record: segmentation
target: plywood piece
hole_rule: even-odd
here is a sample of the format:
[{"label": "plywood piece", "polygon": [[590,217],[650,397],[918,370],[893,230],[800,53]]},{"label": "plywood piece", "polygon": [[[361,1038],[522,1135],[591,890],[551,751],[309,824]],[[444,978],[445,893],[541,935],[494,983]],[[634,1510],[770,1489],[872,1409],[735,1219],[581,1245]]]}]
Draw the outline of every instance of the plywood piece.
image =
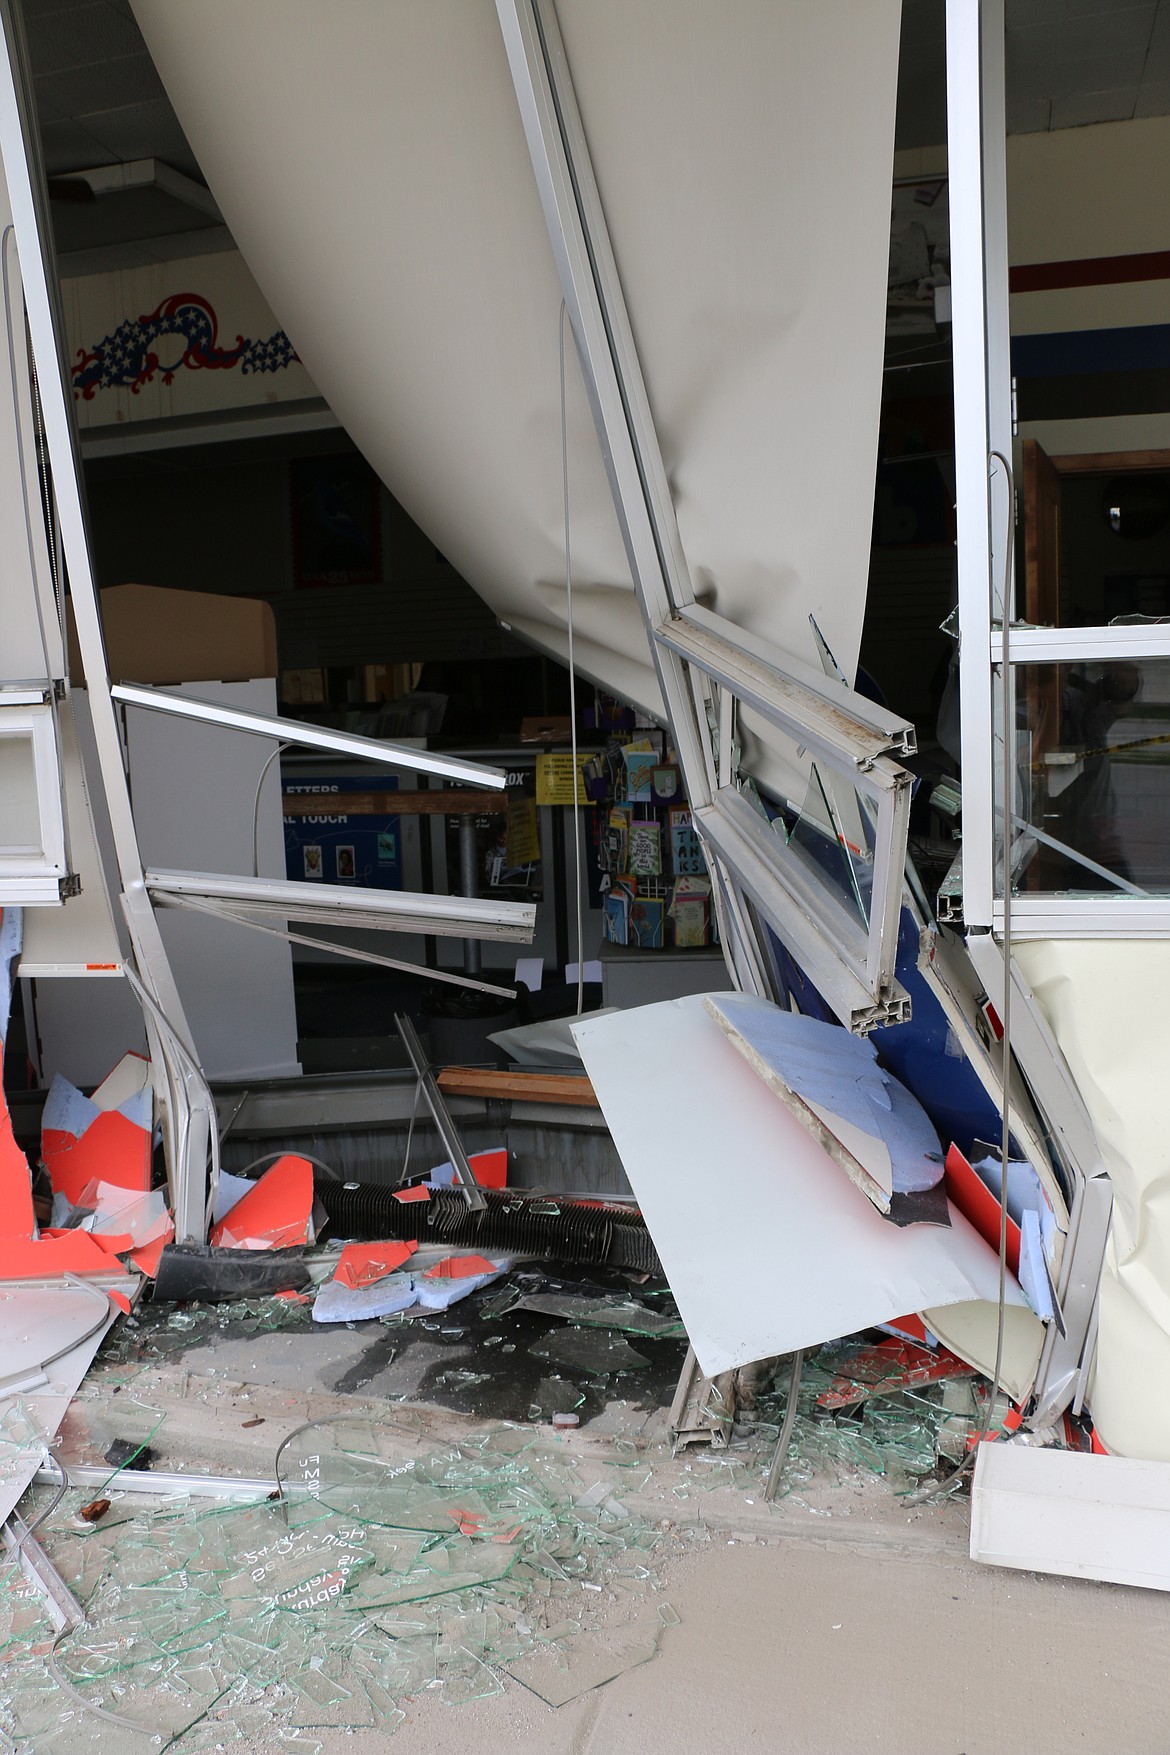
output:
[{"label": "plywood piece", "polygon": [[[485,790],[435,788],[405,791],[387,790],[329,794],[329,811],[335,815],[381,816],[390,815],[441,815],[506,816],[509,807],[506,795]],[[322,808],[319,794],[284,794],[282,802],[283,815],[287,818],[319,816]]]},{"label": "plywood piece", "polygon": [[970,1556],[979,1562],[1017,1569],[1099,1580],[1157,1590],[1170,1590],[1170,1466],[1164,1463],[1011,1444],[985,1443],[979,1447],[972,1491]]},{"label": "plywood piece", "polygon": [[512,1069],[494,1069],[467,1067],[447,1067],[438,1074],[438,1085],[443,1094],[516,1101],[598,1107],[597,1096],[589,1079],[580,1075],[524,1072]]},{"label": "plywood piece", "polygon": [[[577,1021],[574,1034],[702,1368],[709,1377],[751,1361],[813,1345],[919,1309],[997,1298],[999,1268],[994,1255],[959,1213],[952,1210],[950,1227],[892,1227],[840,1170],[822,1146],[760,1080],[704,1008],[702,996]],[[1009,1284],[1009,1303],[1020,1303],[1019,1289]]]}]

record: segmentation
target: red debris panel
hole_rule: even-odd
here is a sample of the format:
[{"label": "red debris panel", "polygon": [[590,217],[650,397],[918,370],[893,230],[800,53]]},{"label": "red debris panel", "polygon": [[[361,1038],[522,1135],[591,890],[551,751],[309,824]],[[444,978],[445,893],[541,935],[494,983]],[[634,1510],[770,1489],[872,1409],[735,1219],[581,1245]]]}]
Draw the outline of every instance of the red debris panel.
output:
[{"label": "red debris panel", "polygon": [[[945,1162],[945,1184],[948,1197],[973,1227],[998,1255],[1000,1242],[1001,1207],[999,1198],[990,1190],[957,1147],[951,1144]],[[1019,1225],[1009,1216],[1007,1223],[1007,1265],[1018,1279],[1020,1267],[1021,1234]]]},{"label": "red debris panel", "polygon": [[496,1264],[479,1254],[449,1257],[439,1262],[425,1273],[424,1278],[441,1278],[462,1279],[496,1273],[498,1269]]},{"label": "red debris panel", "polygon": [[876,1394],[886,1394],[919,1387],[953,1378],[974,1376],[973,1368],[942,1347],[933,1351],[905,1342],[889,1340],[861,1350],[850,1357],[848,1373],[839,1374],[817,1398],[816,1405],[825,1410],[834,1410],[857,1405]]},{"label": "red debris panel", "polygon": [[289,1154],[277,1160],[248,1193],[244,1195],[212,1230],[210,1240],[214,1247],[268,1250],[307,1244],[314,1197],[312,1164],[307,1160]]},{"label": "red debris panel", "polygon": [[149,1061],[136,1054],[127,1054],[88,1098],[61,1076],[54,1079],[45,1108],[42,1131],[42,1158],[55,1194],[61,1194],[74,1205],[91,1181],[143,1192],[149,1191],[152,1142],[152,1099]]},{"label": "red debris panel", "polygon": [[389,1240],[384,1242],[349,1244],[342,1250],[333,1279],[354,1291],[372,1284],[398,1268],[414,1253],[418,1246],[416,1241]]}]

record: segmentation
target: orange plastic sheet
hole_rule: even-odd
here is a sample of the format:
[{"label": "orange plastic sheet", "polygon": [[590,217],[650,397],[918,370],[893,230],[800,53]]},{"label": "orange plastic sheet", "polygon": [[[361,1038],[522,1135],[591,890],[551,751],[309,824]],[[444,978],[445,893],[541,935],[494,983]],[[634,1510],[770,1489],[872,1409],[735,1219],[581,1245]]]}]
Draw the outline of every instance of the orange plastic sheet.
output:
[{"label": "orange plastic sheet", "polygon": [[97,1240],[83,1230],[43,1233],[39,1239],[10,1237],[0,1241],[0,1280],[56,1277],[67,1273],[106,1276],[120,1271],[116,1262]]},{"label": "orange plastic sheet", "polygon": [[148,1062],[141,1055],[127,1054],[88,1099],[61,1075],[54,1079],[46,1104],[42,1129],[42,1158],[55,1193],[76,1206],[88,1184],[98,1182],[141,1192],[149,1191],[153,1117]]},{"label": "orange plastic sheet", "polygon": [[[469,1156],[468,1163],[477,1185],[501,1190],[507,1186],[507,1149],[502,1147],[483,1150]],[[448,1161],[432,1169],[429,1179],[429,1186],[434,1188],[455,1186],[458,1182],[452,1164]]]},{"label": "orange plastic sheet", "polygon": [[10,1238],[31,1238],[34,1228],[31,1176],[28,1161],[16,1142],[6,1100],[0,1087],[0,1241]]},{"label": "orange plastic sheet", "polygon": [[477,1182],[480,1186],[495,1189],[502,1189],[506,1187],[507,1171],[507,1149],[502,1147],[472,1154],[468,1161]]},{"label": "orange plastic sheet", "polygon": [[423,1277],[427,1279],[445,1278],[458,1279],[470,1278],[486,1274],[496,1274],[499,1270],[497,1264],[478,1254],[448,1257],[427,1271]]},{"label": "orange plastic sheet", "polygon": [[213,1227],[210,1240],[215,1247],[263,1250],[291,1247],[307,1243],[314,1196],[312,1166],[308,1160],[292,1155],[285,1155],[276,1161],[247,1194]]},{"label": "orange plastic sheet", "polygon": [[851,1354],[845,1369],[817,1397],[817,1408],[832,1410],[858,1405],[874,1394],[891,1394],[958,1377],[968,1377],[973,1374],[972,1367],[941,1347],[934,1351],[895,1340],[888,1340]]},{"label": "orange plastic sheet", "polygon": [[418,1246],[416,1241],[389,1240],[384,1242],[349,1244],[343,1249],[333,1278],[350,1289],[355,1290],[373,1284],[398,1268],[415,1252]]},{"label": "orange plastic sheet", "polygon": [[170,1223],[166,1232],[140,1247],[129,1252],[127,1259],[137,1270],[152,1280],[157,1277],[162,1251],[174,1236],[174,1224]]},{"label": "orange plastic sheet", "polygon": [[[968,1221],[998,1255],[1000,1243],[1001,1205],[999,1197],[990,1190],[957,1147],[951,1144],[945,1162],[945,1180],[948,1197]],[[1007,1266],[1018,1279],[1020,1271],[1021,1234],[1019,1225],[1009,1216],[1007,1222]]]}]

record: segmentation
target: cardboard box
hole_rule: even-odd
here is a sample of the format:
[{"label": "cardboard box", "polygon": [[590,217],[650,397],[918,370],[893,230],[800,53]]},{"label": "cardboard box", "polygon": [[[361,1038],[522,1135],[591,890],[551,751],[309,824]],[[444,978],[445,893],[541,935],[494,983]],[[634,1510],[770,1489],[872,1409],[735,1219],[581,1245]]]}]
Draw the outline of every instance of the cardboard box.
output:
[{"label": "cardboard box", "polygon": [[[162,685],[215,680],[233,683],[277,675],[275,619],[271,605],[258,599],[131,584],[102,589],[99,602],[112,681]],[[70,679],[76,685],[84,681],[70,603],[67,607],[67,630]]]}]

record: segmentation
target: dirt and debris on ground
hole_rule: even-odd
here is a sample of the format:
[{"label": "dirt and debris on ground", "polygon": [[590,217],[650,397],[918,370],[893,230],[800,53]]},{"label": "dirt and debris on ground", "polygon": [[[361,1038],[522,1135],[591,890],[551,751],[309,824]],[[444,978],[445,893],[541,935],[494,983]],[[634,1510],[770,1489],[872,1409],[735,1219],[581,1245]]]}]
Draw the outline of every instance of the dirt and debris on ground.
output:
[{"label": "dirt and debris on ground", "polygon": [[[708,1588],[723,1594],[760,1666],[759,1687],[785,1695],[776,1678],[797,1606],[788,1595],[794,1565],[809,1603],[831,1576],[840,1599],[824,1641],[859,1625],[851,1566],[872,1580],[881,1565],[927,1569],[932,1593],[953,1573],[956,1603],[974,1588],[1001,1603],[1026,1586],[977,1572],[965,1558],[965,1505],[929,1495],[942,1436],[975,1417],[966,1383],[875,1395],[833,1414],[817,1398],[870,1359],[864,1342],[824,1349],[807,1363],[793,1442],[777,1505],[765,1506],[762,1490],[785,1403],[786,1369],[761,1386],[751,1421],[731,1430],[726,1448],[672,1452],[666,1410],[684,1352],[666,1292],[535,1272],[494,1285],[440,1316],[314,1329],[306,1306],[274,1298],[215,1306],[148,1306],[113,1330],[64,1423],[55,1452],[67,1468],[115,1454],[170,1476],[249,1476],[261,1485],[237,1502],[161,1484],[157,1495],[127,1490],[121,1470],[107,1465],[99,1488],[35,1488],[23,1508],[46,1552],[82,1605],[87,1624],[55,1641],[40,1599],[9,1563],[0,1621],[5,1663],[0,1728],[22,1755],[118,1750],[118,1754],[374,1750],[394,1731],[404,1747],[606,1751],[663,1747],[674,1707],[649,1707],[667,1674],[683,1693],[673,1651],[719,1650],[738,1673],[727,1626],[709,1626]],[[771,1623],[742,1617],[728,1564],[769,1597]],[[787,1744],[788,1748],[913,1749],[877,1738]],[[949,1736],[921,1748],[970,1754],[991,1744]],[[580,1428],[559,1433],[550,1418],[566,1402],[580,1411]],[[94,1523],[79,1515],[98,1496],[111,1504]],[[753,1705],[754,1746],[774,1748]],[[704,1748],[733,1747],[713,1727],[704,1725]],[[692,1731],[673,1723],[671,1748],[686,1748]],[[0,1440],[20,1446],[18,1421]]]}]

